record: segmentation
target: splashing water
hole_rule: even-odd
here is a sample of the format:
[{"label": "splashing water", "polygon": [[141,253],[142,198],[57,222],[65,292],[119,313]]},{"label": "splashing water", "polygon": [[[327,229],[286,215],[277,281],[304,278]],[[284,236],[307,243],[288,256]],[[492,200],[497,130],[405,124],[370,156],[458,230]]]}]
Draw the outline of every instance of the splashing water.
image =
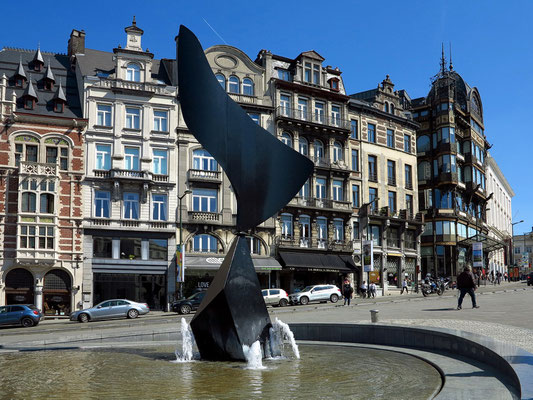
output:
[{"label": "splashing water", "polygon": [[180,330],[182,337],[182,349],[181,354],[177,348],[175,352],[176,356],[176,362],[190,362],[193,358],[193,353],[194,337],[192,331],[184,318],[181,318]]},{"label": "splashing water", "polygon": [[299,360],[300,356],[299,349],[294,338],[294,335],[287,324],[276,318],[273,323],[270,329],[270,344],[274,354],[275,349],[279,349],[278,353],[283,355],[283,351],[284,343],[288,342],[295,357]]},{"label": "splashing water", "polygon": [[251,346],[243,345],[243,352],[247,362],[247,369],[263,369],[267,368],[262,365],[262,353],[261,344],[259,341],[255,341]]}]

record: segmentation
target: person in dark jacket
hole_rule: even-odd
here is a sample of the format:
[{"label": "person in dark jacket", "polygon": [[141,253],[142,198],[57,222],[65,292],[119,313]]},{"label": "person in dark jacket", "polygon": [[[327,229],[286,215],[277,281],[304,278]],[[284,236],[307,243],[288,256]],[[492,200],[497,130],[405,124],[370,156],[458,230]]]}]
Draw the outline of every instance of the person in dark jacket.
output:
[{"label": "person in dark jacket", "polygon": [[460,295],[458,301],[458,305],[457,309],[461,311],[462,303],[464,298],[467,293],[469,294],[472,300],[472,304],[473,308],[478,308],[480,307],[476,304],[475,291],[476,286],[474,278],[469,266],[466,266],[461,274],[457,278],[457,286],[460,292]]},{"label": "person in dark jacket", "polygon": [[343,289],[344,301],[344,305],[350,305],[351,297],[352,299],[353,290],[352,286],[350,284],[349,280],[345,280],[344,282]]}]

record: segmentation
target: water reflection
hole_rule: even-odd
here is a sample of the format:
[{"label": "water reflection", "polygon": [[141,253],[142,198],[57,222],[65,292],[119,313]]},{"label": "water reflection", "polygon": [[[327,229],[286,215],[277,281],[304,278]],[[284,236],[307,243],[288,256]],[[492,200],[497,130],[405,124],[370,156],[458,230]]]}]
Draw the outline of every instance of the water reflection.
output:
[{"label": "water reflection", "polygon": [[[441,383],[440,375],[435,369],[417,358],[398,353],[353,347],[300,345],[301,359],[272,359],[263,361],[266,369],[258,370],[245,369],[246,363],[193,361],[188,363],[174,363],[174,347],[158,347],[55,351],[9,354],[0,357],[0,393],[2,398],[49,399],[153,398],[164,399],[206,399],[289,398],[293,399],[328,398],[394,398],[427,399]],[[20,385],[22,376],[25,384]]]}]

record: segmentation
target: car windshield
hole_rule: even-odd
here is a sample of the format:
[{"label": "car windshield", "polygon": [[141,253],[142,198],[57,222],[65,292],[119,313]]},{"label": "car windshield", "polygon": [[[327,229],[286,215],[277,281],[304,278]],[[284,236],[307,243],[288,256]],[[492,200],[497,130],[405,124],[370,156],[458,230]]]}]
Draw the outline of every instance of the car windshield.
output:
[{"label": "car windshield", "polygon": [[202,294],[202,292],[199,292],[195,293],[186,299],[191,300],[196,298]]},{"label": "car windshield", "polygon": [[303,292],[307,292],[312,291],[310,290],[314,287],[312,286],[308,286],[304,288],[300,291]]}]

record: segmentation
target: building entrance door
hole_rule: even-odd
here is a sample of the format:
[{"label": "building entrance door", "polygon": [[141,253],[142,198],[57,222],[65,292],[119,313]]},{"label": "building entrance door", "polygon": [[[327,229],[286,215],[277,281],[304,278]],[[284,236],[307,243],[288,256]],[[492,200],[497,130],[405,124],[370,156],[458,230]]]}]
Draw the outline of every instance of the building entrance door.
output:
[{"label": "building entrance door", "polygon": [[6,296],[6,305],[15,304],[34,304],[34,279],[32,274],[28,270],[21,268],[17,268],[8,272],[5,280],[6,290],[5,288]]}]

